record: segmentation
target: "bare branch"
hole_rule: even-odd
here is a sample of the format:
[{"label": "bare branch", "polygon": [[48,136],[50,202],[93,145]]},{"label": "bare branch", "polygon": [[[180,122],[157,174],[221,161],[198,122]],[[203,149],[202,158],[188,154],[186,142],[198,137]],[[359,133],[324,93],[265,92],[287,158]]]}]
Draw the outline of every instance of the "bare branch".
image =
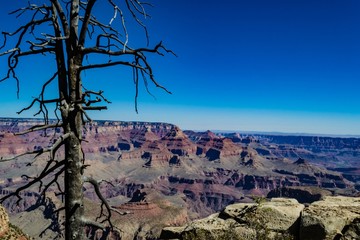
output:
[{"label": "bare branch", "polygon": [[82,109],[85,110],[96,110],[100,111],[103,110],[107,110],[107,107],[105,106],[83,106]]},{"label": "bare branch", "polygon": [[61,101],[60,99],[56,99],[42,100],[38,99],[40,98],[35,98],[28,107],[24,108],[18,112],[16,113],[18,114],[20,114],[24,111],[28,110],[33,107],[33,105],[37,102],[41,104],[42,105],[50,103],[57,103]]},{"label": "bare branch", "polygon": [[88,70],[89,69],[100,68],[111,67],[109,66],[123,65],[132,67],[137,68],[142,68],[141,66],[125,61],[116,61],[112,62],[96,64],[92,64],[83,66],[80,68],[80,71]]},{"label": "bare branch", "polygon": [[[130,1],[130,3],[133,7],[139,14],[143,15],[144,18],[150,17],[151,16],[146,13],[144,5],[147,5],[152,7],[153,6],[149,3],[144,3],[140,2],[137,0],[126,0],[127,5],[128,5]],[[129,9],[129,6],[128,7]]]},{"label": "bare branch", "polygon": [[0,79],[0,82],[2,82],[8,79],[12,76],[13,79],[15,79],[17,88],[16,95],[17,93],[17,98],[19,98],[20,87],[20,83],[15,71],[16,70],[14,70],[17,64],[17,60],[15,58],[15,64],[13,65],[11,65],[11,57],[16,53],[14,52],[13,52],[8,59],[8,66],[9,68],[7,74],[4,78]]},{"label": "bare branch", "polygon": [[58,0],[51,0],[51,2],[55,8],[57,12],[61,22],[62,23],[63,31],[65,34],[65,36],[70,36],[70,31],[68,22],[65,14],[61,5]]},{"label": "bare branch", "polygon": [[20,49],[18,48],[15,48],[11,49],[7,51],[0,53],[0,56],[3,56],[11,53],[20,51]]},{"label": "bare branch", "polygon": [[111,25],[104,24],[100,22],[93,16],[92,17],[89,22],[89,26],[90,25],[95,28],[96,27],[100,28],[103,33],[108,33],[108,31],[115,33],[117,35],[120,33],[115,29],[110,26]]},{"label": "bare branch", "polygon": [[27,41],[26,42],[30,44],[30,49],[33,50],[36,48],[45,48],[47,46],[55,46],[52,42],[51,40],[47,40],[39,38],[37,38],[35,39],[41,42],[39,43],[35,43],[29,40]]},{"label": "bare branch", "polygon": [[112,18],[110,20],[109,25],[111,25],[113,21],[117,18],[117,15],[118,9],[116,5],[114,8],[114,14]]},{"label": "bare branch", "polygon": [[[94,188],[96,194],[100,200],[101,202],[101,210],[100,214],[97,218],[96,220],[101,219],[99,218],[105,217],[105,218],[102,222],[102,223],[106,221],[108,222],[111,228],[113,228],[113,226],[111,220],[112,213],[111,212],[113,211],[121,215],[125,215],[130,213],[128,212],[121,212],[116,209],[112,208],[108,203],[107,201],[103,196],[100,191],[99,184],[103,181],[97,181],[94,179],[90,177],[83,177],[83,181],[86,182],[90,183]],[[107,213],[106,215],[104,212],[103,206],[104,206],[105,206]]]},{"label": "bare branch", "polygon": [[[84,115],[85,117],[86,118],[88,122],[92,122],[92,120],[85,110],[81,109],[82,113],[83,113],[82,120],[85,125],[86,121],[84,119]],[[83,167],[85,168],[87,166],[84,165]]]},{"label": "bare branch", "polygon": [[[115,56],[128,55],[139,56],[137,55],[144,57],[144,53],[155,53],[164,56],[164,54],[159,50],[163,50],[167,53],[170,53],[175,56],[177,56],[174,52],[168,49],[160,42],[153,48],[143,48],[133,49],[127,48],[127,50],[115,51],[110,51],[109,49],[105,49],[100,46],[100,39],[102,38],[106,38],[110,40],[113,40],[119,44],[124,46],[125,43],[124,43],[113,35],[100,34],[98,37],[97,42],[95,47],[91,47],[83,49],[82,51],[84,55],[89,54],[102,54],[111,56]],[[115,44],[110,46],[116,46]],[[109,45],[105,47],[109,47],[110,45]]]},{"label": "bare branch", "polygon": [[65,134],[59,137],[53,145],[49,148],[50,152],[50,155],[51,159],[54,159],[54,155],[61,145],[63,145],[65,140],[71,136],[71,133],[65,133]]},{"label": "bare branch", "polygon": [[48,148],[25,152],[18,155],[14,156],[10,158],[5,158],[1,157],[0,160],[0,162],[5,162],[15,160],[19,158],[20,157],[27,155],[37,154],[35,157],[47,152],[50,152],[51,159],[54,159],[54,154],[59,147],[64,143],[64,140],[70,137],[71,133],[66,133],[58,138],[58,139],[53,145]]},{"label": "bare branch", "polygon": [[[7,199],[13,196],[17,196],[18,197],[18,201],[16,202],[20,202],[22,198],[20,195],[20,192],[31,187],[33,185],[39,182],[47,176],[55,171],[56,169],[65,164],[65,160],[58,162],[51,168],[47,171],[44,172],[25,185],[16,189],[16,191],[5,196],[1,198],[0,199],[0,203],[4,202]],[[64,168],[61,170],[60,171],[62,172]]]},{"label": "bare branch", "polygon": [[[149,35],[147,29],[147,28],[143,22],[139,19],[132,9],[129,3],[130,1],[132,5],[132,6],[136,6],[133,0],[126,0],[127,9],[128,9],[132,16],[140,26],[144,29],[146,37],[147,43],[147,47],[149,44]],[[136,7],[134,8],[145,18],[148,16],[145,11],[145,9],[141,3],[139,1],[135,0],[136,4],[141,7],[141,10],[140,10]]]},{"label": "bare branch", "polygon": [[[85,100],[84,98],[87,96],[94,95],[98,96],[104,101],[107,103],[112,103],[104,97],[103,92],[101,89],[99,92],[98,92],[87,90],[83,93],[83,99]],[[84,102],[87,106],[89,105],[91,104],[89,104],[84,101]]]},{"label": "bare branch", "polygon": [[[108,50],[102,49],[96,48],[98,47],[85,49],[83,50],[85,54],[94,53],[107,54],[109,55],[118,56],[126,54],[132,55],[135,57],[135,61],[131,63],[126,61],[116,61],[105,63],[96,64],[92,64],[81,67],[80,71],[88,69],[108,67],[119,65],[128,66],[133,68],[133,72],[135,87],[135,111],[138,112],[138,103],[137,101],[138,97],[139,75],[141,76],[144,82],[145,87],[148,93],[153,96],[150,92],[148,86],[148,82],[146,76],[148,76],[152,83],[157,87],[162,89],[171,95],[171,92],[157,82],[153,74],[153,71],[151,66],[148,62],[144,54],[145,52],[152,53],[156,53],[160,55],[164,55],[160,51],[161,49],[176,56],[172,51],[167,49],[163,45],[160,41],[153,49],[147,48],[141,48],[134,50],[130,49],[125,51],[119,51],[113,52]],[[103,37],[111,38],[111,35],[107,36],[103,35]]]},{"label": "bare branch", "polygon": [[28,133],[51,128],[56,128],[64,126],[61,124],[52,124],[50,125],[37,125],[30,128],[22,132],[15,133],[14,135],[23,135]]},{"label": "bare branch", "polygon": [[0,159],[0,163],[2,162],[6,162],[18,159],[20,157],[31,154],[36,154],[40,152],[38,151],[29,151],[31,152],[27,152],[16,155],[10,158],[5,158],[1,157]]},{"label": "bare branch", "polygon": [[123,47],[123,51],[125,52],[129,39],[128,32],[126,27],[125,20],[123,13],[119,7],[118,9],[116,5],[114,8],[119,10],[121,16],[121,20],[123,28],[125,35],[125,41]]},{"label": "bare branch", "polygon": [[[68,97],[68,85],[65,62],[65,56],[63,43],[62,41],[58,39],[59,40],[55,40],[56,54],[56,62],[58,73],[58,82],[59,98],[62,99],[67,99]],[[60,38],[62,36],[61,31],[61,29],[58,21],[56,12],[57,12],[56,8],[54,4],[52,4],[53,22],[53,26],[56,38]]]},{"label": "bare branch", "polygon": [[29,6],[21,8],[20,8],[9,13],[10,15],[18,13],[19,14],[15,17],[17,18],[24,14],[25,12],[30,11],[34,12],[32,18],[33,19],[35,18],[38,13],[40,13],[44,15],[48,15],[49,14],[48,9],[49,11],[49,7],[45,5],[41,6],[37,6],[36,4],[30,4],[30,2],[29,1]]},{"label": "bare branch", "polygon": [[23,37],[27,31],[30,27],[33,28],[38,25],[40,25],[46,22],[50,22],[51,20],[51,18],[47,17],[39,20],[33,20],[24,25],[19,27],[18,29],[11,33],[7,32],[2,32],[3,35],[12,36],[16,35],[16,34],[20,33],[20,35],[17,42],[15,46],[17,47],[21,44]]},{"label": "bare branch", "polygon": [[57,48],[44,48],[42,49],[34,50],[23,52],[19,52],[18,54],[14,55],[14,58],[26,56],[39,54],[48,53],[54,53],[56,49]]},{"label": "bare branch", "polygon": [[87,226],[91,226],[96,228],[99,229],[104,230],[105,228],[106,227],[101,224],[95,221],[92,221],[88,219],[84,218],[82,218],[82,222]]},{"label": "bare branch", "polygon": [[79,43],[80,46],[84,46],[86,35],[86,34],[91,17],[91,15],[92,9],[96,1],[97,0],[89,0],[87,5],[84,18],[82,27],[81,28],[80,34]]},{"label": "bare branch", "polygon": [[[60,184],[58,183],[58,179],[60,175],[64,172],[66,168],[64,166],[61,170],[54,174],[54,176],[52,180],[48,183],[45,186],[41,193],[41,196],[42,194],[45,198],[46,193],[52,184],[55,183],[57,187],[60,192],[60,193],[65,194],[63,190],[61,188]],[[40,191],[43,184],[41,181],[40,189]],[[55,171],[50,169],[49,171],[53,172]],[[65,165],[65,163],[64,164],[61,165]],[[63,161],[65,162],[65,160]]]}]

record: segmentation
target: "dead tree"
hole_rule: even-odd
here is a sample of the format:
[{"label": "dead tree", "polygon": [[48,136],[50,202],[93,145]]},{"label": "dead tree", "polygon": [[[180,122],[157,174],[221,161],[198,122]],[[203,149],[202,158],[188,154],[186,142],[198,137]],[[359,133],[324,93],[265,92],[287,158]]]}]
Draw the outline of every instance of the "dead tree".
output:
[{"label": "dead tree", "polygon": [[[52,185],[57,185],[64,194],[65,226],[65,239],[84,239],[84,225],[91,225],[102,229],[105,223],[112,228],[111,217],[113,211],[98,189],[98,181],[85,176],[84,154],[82,150],[82,133],[85,123],[91,120],[87,111],[107,109],[105,105],[99,105],[99,103],[108,103],[101,90],[87,90],[83,84],[82,78],[85,71],[121,65],[132,69],[135,86],[135,107],[137,112],[137,100],[139,83],[143,81],[147,90],[148,82],[168,92],[169,91],[155,80],[152,67],[147,58],[148,54],[161,55],[172,52],[166,49],[161,42],[150,48],[147,29],[142,20],[150,16],[145,10],[152,5],[136,0],[106,0],[102,1],[92,0],[44,0],[42,5],[29,3],[24,7],[10,13],[19,18],[26,19],[25,23],[12,32],[2,32],[4,41],[1,47],[2,51],[0,55],[7,58],[8,64],[8,70],[6,75],[0,82],[13,78],[17,82],[19,91],[19,80],[16,73],[19,60],[36,55],[49,56],[53,59],[57,69],[49,79],[45,79],[39,96],[18,113],[34,108],[38,108],[36,115],[41,115],[44,120],[43,124],[35,126],[20,134],[24,134],[34,131],[57,128],[62,128],[63,132],[61,137],[49,148],[26,153],[39,155],[49,152],[50,159],[42,171],[37,176],[29,178],[29,182],[12,193],[2,198],[1,202],[13,196],[21,198],[20,192],[36,184],[40,184],[41,194],[45,195],[48,188]],[[97,222],[92,222],[84,218],[84,209],[82,189],[84,182],[90,182],[101,201],[102,209],[100,215],[101,219]],[[134,20],[138,27],[143,28],[145,37],[147,41],[146,47],[132,48],[129,43],[128,27],[125,23],[125,15]],[[96,4],[107,4],[112,10],[107,14],[108,22],[102,22],[93,14]],[[47,99],[45,95],[48,85],[57,80],[58,92],[58,97]],[[106,62],[97,62],[89,63],[83,60],[91,56],[108,56],[110,60]],[[55,158],[55,154],[62,145],[65,150],[64,159],[60,160]],[[59,121],[54,122],[49,120],[49,111],[52,106],[56,106],[53,110]],[[64,173],[64,187],[59,186],[58,177]],[[47,177],[51,177],[51,181],[45,184],[41,181]],[[118,20],[120,30],[113,27]],[[11,161],[19,156],[1,161]]]}]

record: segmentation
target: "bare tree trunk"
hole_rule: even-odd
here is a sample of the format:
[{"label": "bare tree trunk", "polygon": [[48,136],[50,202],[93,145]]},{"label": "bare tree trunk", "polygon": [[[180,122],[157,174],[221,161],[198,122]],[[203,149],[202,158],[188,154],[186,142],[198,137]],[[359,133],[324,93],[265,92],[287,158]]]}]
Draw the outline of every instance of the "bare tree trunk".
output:
[{"label": "bare tree trunk", "polygon": [[[51,185],[56,183],[60,192],[65,195],[65,240],[81,240],[85,239],[84,225],[93,226],[104,230],[105,228],[114,229],[111,221],[112,213],[125,214],[111,207],[101,193],[99,189],[99,181],[83,175],[84,155],[81,147],[82,141],[82,133],[85,121],[92,121],[86,111],[95,110],[105,110],[106,106],[92,105],[101,102],[111,103],[103,95],[103,91],[86,90],[82,91],[81,72],[90,70],[115,66],[125,66],[131,68],[133,72],[135,87],[135,108],[137,112],[137,101],[139,89],[139,83],[142,79],[148,92],[148,81],[169,93],[171,93],[155,80],[152,68],[146,57],[147,54],[154,54],[162,56],[166,53],[174,53],[170,50],[166,49],[161,42],[152,48],[131,48],[128,44],[128,32],[123,10],[127,10],[130,15],[145,31],[147,43],[149,39],[146,27],[141,19],[149,17],[144,6],[149,4],[134,0],[126,0],[123,9],[112,0],[105,1],[89,0],[84,1],[76,0],[67,1],[59,0],[50,0],[51,4],[49,7],[46,1],[41,5],[31,4],[31,0],[28,5],[11,13],[20,16],[30,12],[31,19],[13,32],[2,32],[4,41],[0,46],[0,50],[7,45],[7,38],[14,37],[19,39],[11,41],[12,47],[4,52],[0,52],[0,56],[8,55],[8,70],[7,74],[0,82],[13,77],[19,85],[19,80],[15,72],[19,59],[26,56],[55,55],[57,70],[52,77],[44,83],[39,97],[35,98],[28,107],[23,108],[19,113],[31,109],[35,104],[39,104],[39,111],[34,115],[43,114],[45,124],[34,127],[20,134],[24,134],[35,131],[63,127],[63,134],[52,146],[45,149],[32,151],[7,159],[0,159],[0,162],[13,160],[26,154],[35,154],[40,155],[46,152],[50,152],[50,159],[40,174],[28,183],[0,199],[0,203],[13,196],[17,197],[21,200],[19,193],[40,182],[47,177],[53,178],[50,183],[40,188],[41,195],[46,197],[46,192]],[[83,194],[82,190],[84,182],[91,184],[100,200],[101,204],[100,217],[95,222],[84,218]],[[115,10],[108,16],[110,22],[101,22],[91,13],[96,2],[106,3]],[[47,87],[56,77],[58,81],[59,98],[51,99],[46,98]],[[83,64],[83,59],[91,56],[108,56],[111,60],[92,64],[88,62]],[[55,124],[49,124],[48,105],[55,104],[55,114],[59,121]],[[54,155],[61,146],[65,147],[65,159],[60,161]],[[114,28],[111,24],[117,17],[122,27],[122,32]],[[59,186],[58,179],[64,172],[64,190]],[[57,114],[59,109],[61,113],[62,123]],[[43,29],[47,29],[46,33],[42,33]],[[86,42],[87,38],[93,41]],[[53,29],[48,29],[49,25]],[[107,222],[108,226],[103,224]]]},{"label": "bare tree trunk", "polygon": [[[82,130],[83,126],[80,108],[79,110],[75,103],[75,107],[69,107],[69,114],[65,120],[63,121],[67,123],[65,127],[65,132],[70,132],[70,136],[65,143],[65,158],[66,162],[65,173],[65,189],[68,189],[65,193],[66,224],[65,229],[65,240],[75,239],[84,240],[84,225],[82,221],[84,212],[82,187],[83,183],[82,176],[83,168],[83,155],[81,147]],[[72,79],[75,81],[71,81],[71,85],[80,81],[79,79]]]},{"label": "bare tree trunk", "polygon": [[81,240],[85,239],[84,232],[84,224],[82,220],[84,216],[83,194],[82,191],[83,182],[82,178],[83,168],[83,156],[81,147],[82,131],[83,125],[80,99],[82,95],[82,88],[79,68],[81,67],[82,61],[81,55],[78,51],[78,33],[79,11],[79,0],[74,0],[71,2],[70,21],[70,35],[67,43],[68,55],[69,102],[67,119],[63,119],[63,122],[67,124],[65,131],[70,130],[71,134],[65,145],[66,166],[65,171],[65,189],[67,189],[65,196],[66,221],[65,230],[65,240]]},{"label": "bare tree trunk", "polygon": [[65,196],[66,222],[65,220],[65,240],[75,239],[84,240],[84,227],[82,221],[84,210],[83,202],[82,183],[83,185],[81,170],[82,166],[82,162],[81,143],[76,135],[72,134],[68,140],[65,145],[66,157],[65,184],[65,189],[67,189]]},{"label": "bare tree trunk", "polygon": [[80,73],[79,69],[81,65],[82,59],[81,55],[77,53],[76,49],[72,49],[72,56],[69,56],[69,89],[70,91],[68,113],[67,119],[63,119],[63,122],[66,123],[65,132],[69,130],[71,134],[65,145],[66,166],[65,171],[65,189],[67,189],[65,196],[66,221],[65,232],[65,240],[81,240],[85,239],[84,232],[84,225],[83,220],[84,216],[83,194],[82,190],[83,182],[82,176],[83,170],[83,155],[81,145],[82,133],[83,125],[80,99],[82,94]]}]

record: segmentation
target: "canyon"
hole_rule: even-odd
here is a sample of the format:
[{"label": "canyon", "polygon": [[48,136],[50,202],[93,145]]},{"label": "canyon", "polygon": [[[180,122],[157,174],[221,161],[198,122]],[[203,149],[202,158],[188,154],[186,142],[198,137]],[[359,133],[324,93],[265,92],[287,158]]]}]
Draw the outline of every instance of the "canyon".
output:
[{"label": "canyon", "polygon": [[[202,218],[223,210],[226,206],[236,203],[249,203],[260,197],[285,197],[294,198],[301,203],[308,204],[328,196],[341,195],[354,197],[359,196],[360,186],[360,138],[348,138],[312,136],[284,136],[253,134],[183,131],[175,125],[164,123],[107,121],[95,121],[86,125],[83,131],[83,146],[86,168],[85,174],[104,181],[99,189],[113,207],[130,214],[114,216],[113,222],[117,230],[110,233],[112,239],[157,239],[165,226],[180,226],[192,220]],[[48,200],[44,203],[38,201],[37,186],[22,193],[22,201],[16,204],[17,198],[10,199],[3,203],[10,215],[10,220],[26,232],[31,230],[22,219],[37,217],[38,231],[30,233],[35,237],[58,238],[63,218],[61,214],[53,214],[61,205],[61,198],[57,196],[55,188],[49,189]],[[37,149],[45,149],[61,136],[60,129],[35,132],[17,136],[12,133],[24,131],[42,123],[37,119],[22,119],[0,118],[0,157],[5,158]],[[0,193],[4,195],[27,183],[28,179],[37,175],[46,162],[47,158],[46,154],[37,158],[29,155],[20,156],[17,160],[0,163]],[[84,185],[84,193],[86,200],[86,214],[91,216],[101,208],[92,187]],[[96,239],[102,234],[92,229],[87,229],[89,235]],[[61,150],[56,157],[61,160]]]}]

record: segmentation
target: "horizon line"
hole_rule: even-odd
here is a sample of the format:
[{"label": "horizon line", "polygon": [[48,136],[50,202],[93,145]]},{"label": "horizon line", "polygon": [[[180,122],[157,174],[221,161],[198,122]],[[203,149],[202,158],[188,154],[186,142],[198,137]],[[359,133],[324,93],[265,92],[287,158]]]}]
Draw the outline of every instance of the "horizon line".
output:
[{"label": "horizon line", "polygon": [[[182,131],[186,131],[203,132],[210,131],[216,133],[235,133],[244,134],[263,135],[286,136],[294,136],[321,137],[344,138],[360,138],[360,135],[352,134],[337,134],[317,133],[295,132],[270,131],[244,130],[230,130],[208,129],[204,130],[196,129],[182,129]],[[176,124],[166,122],[144,121],[134,121],[116,120],[97,119],[92,121],[98,121],[121,122],[128,122],[149,123],[162,123],[177,126]],[[0,117],[0,119],[21,119],[26,120],[24,119],[35,120],[43,120],[43,118],[35,117]],[[50,118],[49,120],[58,120],[56,119]]]}]

